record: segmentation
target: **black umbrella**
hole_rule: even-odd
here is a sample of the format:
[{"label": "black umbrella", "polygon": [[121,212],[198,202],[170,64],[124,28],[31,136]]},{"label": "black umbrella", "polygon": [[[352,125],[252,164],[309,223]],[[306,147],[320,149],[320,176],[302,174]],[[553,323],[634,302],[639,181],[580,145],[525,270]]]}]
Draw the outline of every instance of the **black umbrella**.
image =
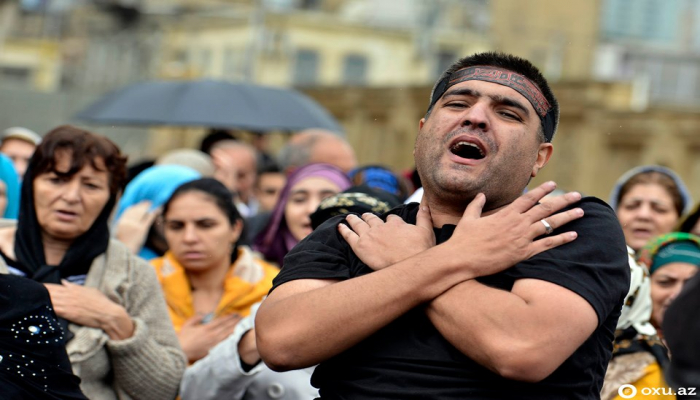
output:
[{"label": "black umbrella", "polygon": [[295,90],[274,88],[244,83],[210,80],[196,81],[155,81],[133,84],[108,94],[76,115],[81,120],[104,124],[129,125],[198,126],[245,129],[252,131],[288,130],[293,131],[311,128],[322,128],[342,133],[340,125],[325,109],[309,97]]}]

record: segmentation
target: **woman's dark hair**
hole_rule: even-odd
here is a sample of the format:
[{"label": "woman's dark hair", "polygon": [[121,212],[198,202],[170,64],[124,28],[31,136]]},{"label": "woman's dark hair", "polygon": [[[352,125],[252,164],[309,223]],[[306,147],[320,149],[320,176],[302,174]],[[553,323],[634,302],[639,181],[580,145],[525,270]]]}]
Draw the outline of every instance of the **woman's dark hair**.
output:
[{"label": "woman's dark hair", "polygon": [[[181,195],[192,192],[200,192],[209,196],[220,210],[227,216],[231,225],[233,225],[238,221],[243,220],[234,203],[232,193],[222,183],[215,179],[211,178],[203,178],[188,182],[178,187],[163,206],[162,211],[162,217],[165,218],[172,202]],[[238,247],[244,244],[245,238],[247,237],[245,223],[238,240],[234,245],[231,255],[231,263],[236,261],[238,254]]]},{"label": "woman's dark hair", "polygon": [[[109,187],[111,195],[114,195],[124,188],[126,180],[126,165],[127,157],[122,155],[118,147],[113,142],[106,138],[85,130],[69,125],[64,125],[56,128],[47,133],[37,147],[28,165],[28,172],[34,177],[47,172],[53,172],[62,177],[70,178],[78,172],[88,163],[95,169],[108,172],[110,179]],[[56,171],[57,157],[61,154],[68,154],[72,160],[68,171]],[[95,160],[100,157],[104,162],[104,166],[98,165]]]},{"label": "woman's dark hair", "polygon": [[173,200],[186,193],[197,191],[208,195],[222,212],[228,217],[229,222],[233,225],[242,218],[234,203],[232,193],[222,183],[215,179],[211,178],[203,178],[187,182],[176,189],[168,200],[163,206],[162,215],[165,217]]},{"label": "woman's dark hair", "polygon": [[668,175],[657,171],[646,171],[633,176],[621,187],[617,201],[618,206],[624,197],[634,186],[642,184],[656,184],[662,187],[669,195],[672,198],[673,204],[678,216],[683,215],[684,205],[684,201],[683,196],[675,180]]}]

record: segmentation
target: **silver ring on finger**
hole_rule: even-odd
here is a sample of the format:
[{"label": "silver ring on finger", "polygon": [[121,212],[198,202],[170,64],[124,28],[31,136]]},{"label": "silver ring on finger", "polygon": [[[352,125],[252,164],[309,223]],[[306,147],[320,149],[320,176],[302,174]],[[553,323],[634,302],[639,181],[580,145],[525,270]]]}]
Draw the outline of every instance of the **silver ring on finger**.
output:
[{"label": "silver ring on finger", "polygon": [[552,233],[554,229],[552,227],[546,220],[547,219],[541,219],[540,222],[544,225],[545,229],[545,233],[548,235]]}]

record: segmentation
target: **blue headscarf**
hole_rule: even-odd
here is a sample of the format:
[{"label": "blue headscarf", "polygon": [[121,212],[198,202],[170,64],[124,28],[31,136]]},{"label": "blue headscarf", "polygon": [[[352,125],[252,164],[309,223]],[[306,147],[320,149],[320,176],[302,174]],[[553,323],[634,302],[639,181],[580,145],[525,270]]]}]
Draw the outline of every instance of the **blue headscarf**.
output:
[{"label": "blue headscarf", "polygon": [[[126,209],[145,200],[150,201],[152,209],[162,206],[170,197],[177,187],[183,184],[200,178],[202,176],[198,172],[191,168],[178,165],[156,165],[145,170],[136,176],[126,187],[118,206],[115,221],[118,221]],[[147,260],[154,258],[158,256],[155,252],[145,247],[140,251],[139,256]]]},{"label": "blue headscarf", "polygon": [[693,204],[692,198],[690,192],[685,184],[679,176],[675,172],[668,168],[656,165],[645,165],[636,167],[628,171],[617,180],[610,195],[609,204],[613,210],[617,212],[617,209],[620,198],[620,191],[625,184],[633,177],[641,173],[656,172],[667,175],[669,177],[673,180],[677,187],[683,202],[683,208],[679,214],[681,216],[686,213],[689,212]]},{"label": "blue headscarf", "polygon": [[1,217],[11,219],[17,219],[19,210],[20,198],[20,187],[19,178],[14,166],[9,158],[0,154],[0,179],[5,183],[6,189],[7,205],[4,213]]},{"label": "blue headscarf", "polygon": [[364,184],[371,188],[383,190],[396,196],[400,201],[404,201],[407,196],[402,189],[398,176],[389,169],[379,165],[369,165],[352,170],[348,174],[354,185],[357,186]]}]

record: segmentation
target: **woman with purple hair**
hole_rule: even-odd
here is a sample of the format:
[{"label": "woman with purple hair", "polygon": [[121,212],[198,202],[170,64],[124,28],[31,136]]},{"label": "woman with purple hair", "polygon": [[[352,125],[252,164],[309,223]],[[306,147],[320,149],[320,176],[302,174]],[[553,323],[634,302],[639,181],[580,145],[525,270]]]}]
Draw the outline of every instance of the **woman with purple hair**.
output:
[{"label": "woman with purple hair", "polygon": [[345,190],[351,186],[350,179],[339,169],[329,164],[310,164],[298,169],[290,175],[286,184],[274,209],[267,225],[254,241],[254,249],[263,254],[267,260],[277,263],[281,267],[283,263],[284,256],[300,241],[312,232],[310,215],[315,211],[322,200]]}]

